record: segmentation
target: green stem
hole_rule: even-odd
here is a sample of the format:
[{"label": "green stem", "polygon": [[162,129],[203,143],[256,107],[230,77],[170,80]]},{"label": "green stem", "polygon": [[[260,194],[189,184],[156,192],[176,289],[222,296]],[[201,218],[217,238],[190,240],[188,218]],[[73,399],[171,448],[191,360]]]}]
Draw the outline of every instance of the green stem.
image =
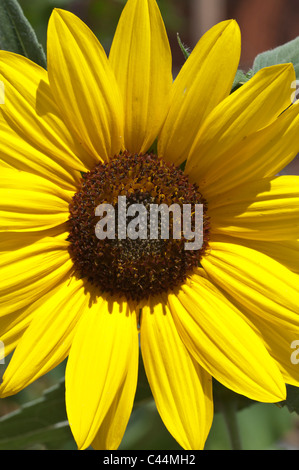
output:
[{"label": "green stem", "polygon": [[222,404],[222,410],[225,421],[230,439],[232,448],[232,450],[242,450],[241,440],[240,433],[237,416],[237,411],[234,403],[228,402]]}]

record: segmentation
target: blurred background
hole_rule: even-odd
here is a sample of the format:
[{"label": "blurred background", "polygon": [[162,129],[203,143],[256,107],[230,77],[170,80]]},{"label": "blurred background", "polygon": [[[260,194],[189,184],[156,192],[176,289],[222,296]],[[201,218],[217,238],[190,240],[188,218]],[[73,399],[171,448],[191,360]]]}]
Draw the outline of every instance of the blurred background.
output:
[{"label": "blurred background", "polygon": [[[158,0],[172,46],[175,68],[179,69],[183,60],[177,44],[176,35],[178,31],[183,42],[192,49],[202,34],[214,24],[224,19],[233,18],[237,20],[240,26],[242,35],[242,46],[241,67],[246,70],[251,66],[256,54],[289,41],[299,35],[299,15],[298,0],[168,0]],[[46,42],[46,30],[48,19],[54,6],[72,11],[88,24],[100,39],[104,47],[108,50],[110,46],[118,18],[126,0],[20,0],[19,2],[36,31],[38,37],[44,46]]]},{"label": "blurred background", "polygon": [[[192,49],[203,33],[216,23],[225,19],[234,18],[238,21],[242,35],[242,53],[240,66],[245,72],[250,68],[257,54],[293,39],[299,35],[299,15],[298,0],[157,0],[165,22],[173,54],[174,75],[185,61],[177,42],[177,32],[185,46]],[[26,432],[19,432],[19,439],[5,443],[2,435],[0,439],[0,449],[13,447],[18,448],[44,449],[51,448],[76,449],[75,444],[67,428],[62,422],[55,431],[55,439],[49,426],[43,434],[32,434],[32,427],[41,420],[40,412],[33,416],[26,403],[37,403],[41,411],[43,393],[50,387],[55,387],[64,376],[65,362],[51,372],[37,381],[15,396],[0,401],[0,419],[13,411],[20,417],[24,416]],[[39,40],[46,49],[46,35],[48,19],[54,7],[66,9],[78,15],[92,29],[108,53],[119,17],[126,0],[18,0],[36,33]],[[297,415],[275,405],[253,404],[248,408],[243,409],[238,415],[243,449],[267,449],[272,448],[299,449],[299,423]],[[121,449],[179,449],[176,443],[167,432],[159,416],[152,400],[148,400],[134,410]],[[217,412],[207,444],[207,449],[229,449],[230,444],[223,416]],[[61,395],[54,390],[53,398],[56,409],[61,405]],[[299,173],[298,164],[293,163],[284,173]],[[0,377],[3,373],[7,364],[0,364]],[[62,414],[59,419],[64,419]]]}]

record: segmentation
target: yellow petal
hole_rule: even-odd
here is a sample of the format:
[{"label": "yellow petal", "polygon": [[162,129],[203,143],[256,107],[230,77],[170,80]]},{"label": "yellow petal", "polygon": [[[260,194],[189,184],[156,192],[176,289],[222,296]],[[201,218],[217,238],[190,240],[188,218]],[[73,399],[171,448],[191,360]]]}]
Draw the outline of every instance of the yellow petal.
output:
[{"label": "yellow petal", "polygon": [[220,242],[233,243],[247,247],[262,253],[272,258],[293,272],[299,274],[299,240],[283,240],[279,241],[255,240],[247,239],[236,237],[232,237],[228,235],[218,234],[213,233],[213,242]]},{"label": "yellow petal", "polygon": [[201,263],[203,267],[215,284],[219,286],[241,304],[256,314],[280,327],[283,325],[290,330],[290,325],[297,329],[299,324],[299,307],[298,276],[290,271],[286,267],[264,254],[247,247],[231,243],[218,242],[210,241],[210,254],[202,258]]},{"label": "yellow petal", "polygon": [[268,126],[244,138],[241,144],[238,142],[235,146],[231,147],[224,153],[220,153],[216,156],[212,164],[199,176],[200,180],[198,182],[202,191],[209,202],[222,198],[222,194],[236,187],[267,177],[273,177],[295,158],[299,149],[299,145],[297,137],[299,130],[299,103],[292,106]]},{"label": "yellow petal", "polygon": [[212,377],[197,364],[184,345],[178,333],[169,307],[160,302],[152,299],[151,303],[142,309],[141,326],[141,347],[145,369],[153,394],[157,408],[166,427],[173,436],[184,449],[202,449],[204,445],[212,423],[213,413],[212,386]]},{"label": "yellow petal", "polygon": [[63,233],[62,227],[65,229],[65,226],[60,226],[55,228],[40,232],[22,232],[24,233],[16,232],[10,232],[9,239],[5,232],[0,232],[0,253],[10,252],[30,245],[38,241],[42,238],[49,237],[58,237],[62,240],[66,240],[68,236],[68,231],[67,233]]},{"label": "yellow petal", "polygon": [[155,0],[128,0],[119,21],[110,52],[109,59],[113,69],[123,97],[125,113],[125,147],[132,153],[138,153],[147,151],[159,133],[167,112],[169,104],[169,98],[172,81],[172,64],[171,53],[164,25],[159,9]]},{"label": "yellow petal", "polygon": [[285,383],[293,385],[297,387],[299,386],[299,333],[299,325],[296,329],[291,323],[288,328],[283,324],[279,326],[257,315],[253,312],[238,304],[238,306],[246,316],[248,322],[264,343],[271,356],[276,362],[284,379]]},{"label": "yellow petal", "polygon": [[0,231],[8,232],[44,230],[62,224],[68,220],[69,216],[69,204],[74,191],[63,190],[53,183],[39,176],[34,174],[7,168],[2,168],[0,176]]},{"label": "yellow petal", "polygon": [[274,179],[267,178],[257,181],[252,181],[250,185],[243,186],[239,186],[233,190],[226,193],[220,198],[209,203],[209,215],[211,218],[211,224],[213,232],[252,239],[272,241],[291,240],[296,240],[299,235],[299,176],[292,176],[288,175],[274,178]]},{"label": "yellow petal", "polygon": [[82,145],[89,151],[95,163],[109,158],[118,153],[123,147],[123,105],[116,81],[104,50],[97,39],[88,27],[72,13],[55,8],[49,20],[48,33],[48,65],[50,86],[64,120]]},{"label": "yellow petal", "polygon": [[[123,386],[131,364],[131,359],[137,357],[136,350],[138,346],[138,336],[136,314],[130,310],[126,302],[118,302],[111,299],[105,300],[97,298],[84,313],[78,326],[71,349],[66,370],[66,403],[69,422],[75,439],[80,449],[88,447],[95,438],[99,429],[115,398]],[[132,392],[136,387],[136,383],[131,387]],[[129,404],[133,403],[131,398]]]},{"label": "yellow petal", "polygon": [[220,382],[227,387],[254,400],[265,402],[276,402],[285,398],[285,386],[278,368],[259,338],[243,319],[241,313],[206,279],[199,276],[193,276],[190,282],[183,285],[181,289],[169,295],[169,302],[175,323],[182,339],[193,356],[206,370]]},{"label": "yellow petal", "polygon": [[55,158],[55,155],[49,156],[34,146],[26,139],[12,129],[11,127],[4,119],[0,118],[0,132],[1,136],[0,143],[0,163],[2,167],[12,168],[41,176],[67,190],[76,190],[76,186],[79,181],[80,173],[71,167],[71,160],[67,163],[66,161],[62,162]]},{"label": "yellow petal", "polygon": [[83,313],[88,307],[89,296],[85,294],[85,288],[82,280],[77,280],[68,276],[53,290],[38,302],[29,308],[28,315],[33,311],[33,315],[30,324],[20,340],[5,372],[0,390],[1,396],[7,396],[18,392],[44,374],[56,366],[65,359],[69,351],[74,334],[75,328],[79,319]]},{"label": "yellow petal", "polygon": [[185,172],[192,175],[193,180],[199,183],[203,180],[210,167],[216,165],[222,159],[226,152],[233,151],[238,143],[246,153],[243,142],[247,136],[270,124],[291,104],[292,84],[296,78],[292,64],[282,64],[262,69],[245,84],[220,103],[210,114],[195,137],[188,157]]},{"label": "yellow petal", "polygon": [[280,328],[261,319],[263,318],[255,316],[256,317],[250,318],[260,331],[265,344],[271,355],[275,360],[279,367],[283,376],[285,383],[299,387],[299,354],[298,350],[299,342],[299,328],[289,330],[285,328]]},{"label": "yellow petal", "polygon": [[236,22],[229,20],[220,23],[209,30],[200,40],[181,69],[172,88],[170,109],[158,141],[158,153],[160,157],[178,164],[186,160],[194,139],[206,117],[230,92],[240,58],[240,31]]},{"label": "yellow petal", "polygon": [[245,240],[240,239],[237,243],[241,240],[240,244],[244,244],[248,247],[263,253],[268,256],[269,256],[286,267],[287,268],[295,273],[299,274],[299,240],[286,240],[274,242],[269,241],[251,240]]},{"label": "yellow petal", "polygon": [[0,332],[1,330],[0,339],[4,346],[4,357],[8,356],[16,347],[25,330],[27,329],[31,321],[33,316],[33,312],[28,312],[29,308],[27,306],[23,308],[6,315],[0,317]]},{"label": "yellow petal", "polygon": [[21,248],[16,247],[13,251],[2,254],[0,260],[0,270],[1,274],[0,287],[1,292],[0,305],[0,315],[6,315],[28,306],[34,302],[58,284],[70,271],[73,265],[68,252],[68,243],[51,238],[44,238],[32,244]]},{"label": "yellow petal", "polygon": [[104,449],[117,450],[122,440],[132,411],[135,394],[138,375],[138,364],[139,348],[133,348],[131,352],[130,365],[122,387],[118,390],[108,411],[91,445],[96,450],[106,450]]},{"label": "yellow petal", "polygon": [[[87,166],[90,162],[90,158],[79,143],[73,137],[62,119],[51,92],[49,85],[47,71],[22,56],[6,51],[0,51],[0,80],[4,82],[5,96],[5,104],[0,107],[0,112],[8,127],[12,129],[11,134],[17,133],[19,137],[25,141],[25,147],[30,146],[45,154],[49,158],[73,174],[74,170],[85,171]],[[9,131],[6,130],[4,139],[9,140]],[[20,142],[17,147],[20,147]]]}]

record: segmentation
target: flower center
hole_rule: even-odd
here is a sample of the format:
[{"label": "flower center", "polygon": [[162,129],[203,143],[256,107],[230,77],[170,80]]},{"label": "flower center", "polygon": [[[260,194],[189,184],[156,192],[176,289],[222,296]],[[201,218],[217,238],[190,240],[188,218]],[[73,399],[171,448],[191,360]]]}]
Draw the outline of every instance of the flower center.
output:
[{"label": "flower center", "polygon": [[78,275],[97,286],[100,292],[123,295],[128,299],[138,300],[167,291],[184,282],[188,274],[200,264],[201,257],[207,249],[209,237],[209,223],[207,215],[207,205],[197,186],[189,182],[188,177],[177,167],[160,159],[154,154],[134,155],[123,153],[104,164],[100,163],[91,171],[82,176],[81,184],[70,205],[69,231],[70,251]]}]

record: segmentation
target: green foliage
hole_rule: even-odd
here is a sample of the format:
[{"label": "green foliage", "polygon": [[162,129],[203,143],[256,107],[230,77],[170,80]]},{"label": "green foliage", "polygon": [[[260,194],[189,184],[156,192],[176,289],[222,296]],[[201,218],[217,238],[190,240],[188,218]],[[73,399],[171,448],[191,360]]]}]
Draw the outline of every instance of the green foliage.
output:
[{"label": "green foliage", "polygon": [[182,42],[178,33],[177,34],[177,40],[180,48],[183,54],[185,59],[187,60],[191,52],[189,48],[185,45]]},{"label": "green foliage", "polygon": [[252,76],[253,75],[252,70],[251,70],[246,73],[245,73],[241,70],[237,70],[237,71],[232,87],[232,92],[239,88],[249,80]]},{"label": "green foliage", "polygon": [[294,412],[299,415],[299,388],[291,385],[287,385],[287,397],[285,401],[281,402],[280,406],[285,406],[292,413]]},{"label": "green foliage", "polygon": [[294,67],[296,73],[297,79],[299,76],[299,36],[293,40],[286,43],[278,47],[260,54],[255,58],[252,69],[254,73],[263,68],[269,66],[285,63],[292,63]]},{"label": "green foliage", "polygon": [[[29,401],[21,404],[18,409],[6,414],[0,418],[0,450],[20,450],[40,447],[51,450],[58,449],[76,448],[67,420],[65,401],[65,381],[62,377],[57,384],[46,390],[41,397]],[[142,361],[140,359],[137,391],[135,398],[133,416],[139,417],[138,422],[148,416],[149,408],[153,402],[151,391],[149,387],[143,366]],[[138,436],[141,436],[149,428],[146,425],[143,431],[139,429]],[[157,414],[154,423],[160,420]],[[130,425],[131,432],[136,427]],[[163,434],[167,433],[165,429]]]},{"label": "green foliage", "polygon": [[48,449],[60,449],[68,441],[72,439],[66,416],[64,394],[64,381],[62,380],[56,385],[45,391],[42,397],[31,401],[23,405],[17,410],[7,414],[0,418],[0,450],[14,450],[31,448],[37,445],[46,447]]},{"label": "green foliage", "polygon": [[255,402],[244,396],[236,393],[230,390],[225,387],[220,383],[213,378],[213,393],[214,409],[215,413],[223,411],[223,407],[229,404],[233,404],[237,411],[248,407],[255,403]]},{"label": "green foliage", "polygon": [[46,58],[42,47],[39,43],[32,27],[24,15],[19,3],[15,0],[0,0],[0,22],[1,26],[0,31],[0,49],[18,53],[30,59],[45,68],[46,68]]},{"label": "green foliage", "polygon": [[246,73],[241,70],[237,71],[232,88],[232,91],[234,91],[245,83],[256,73],[263,68],[270,66],[286,63],[292,63],[294,67],[297,79],[299,78],[299,36],[293,40],[286,43],[274,49],[263,52],[256,56],[252,68]]},{"label": "green foliage", "polygon": [[[285,447],[284,440],[287,434],[293,425],[294,419],[290,413],[285,409],[281,409],[274,404],[252,403],[252,406],[244,408],[237,413],[237,418],[242,450],[260,450],[279,449]],[[205,450],[231,450],[231,444],[227,428],[224,417],[222,413],[216,413],[213,422],[212,427],[205,446]]]}]

